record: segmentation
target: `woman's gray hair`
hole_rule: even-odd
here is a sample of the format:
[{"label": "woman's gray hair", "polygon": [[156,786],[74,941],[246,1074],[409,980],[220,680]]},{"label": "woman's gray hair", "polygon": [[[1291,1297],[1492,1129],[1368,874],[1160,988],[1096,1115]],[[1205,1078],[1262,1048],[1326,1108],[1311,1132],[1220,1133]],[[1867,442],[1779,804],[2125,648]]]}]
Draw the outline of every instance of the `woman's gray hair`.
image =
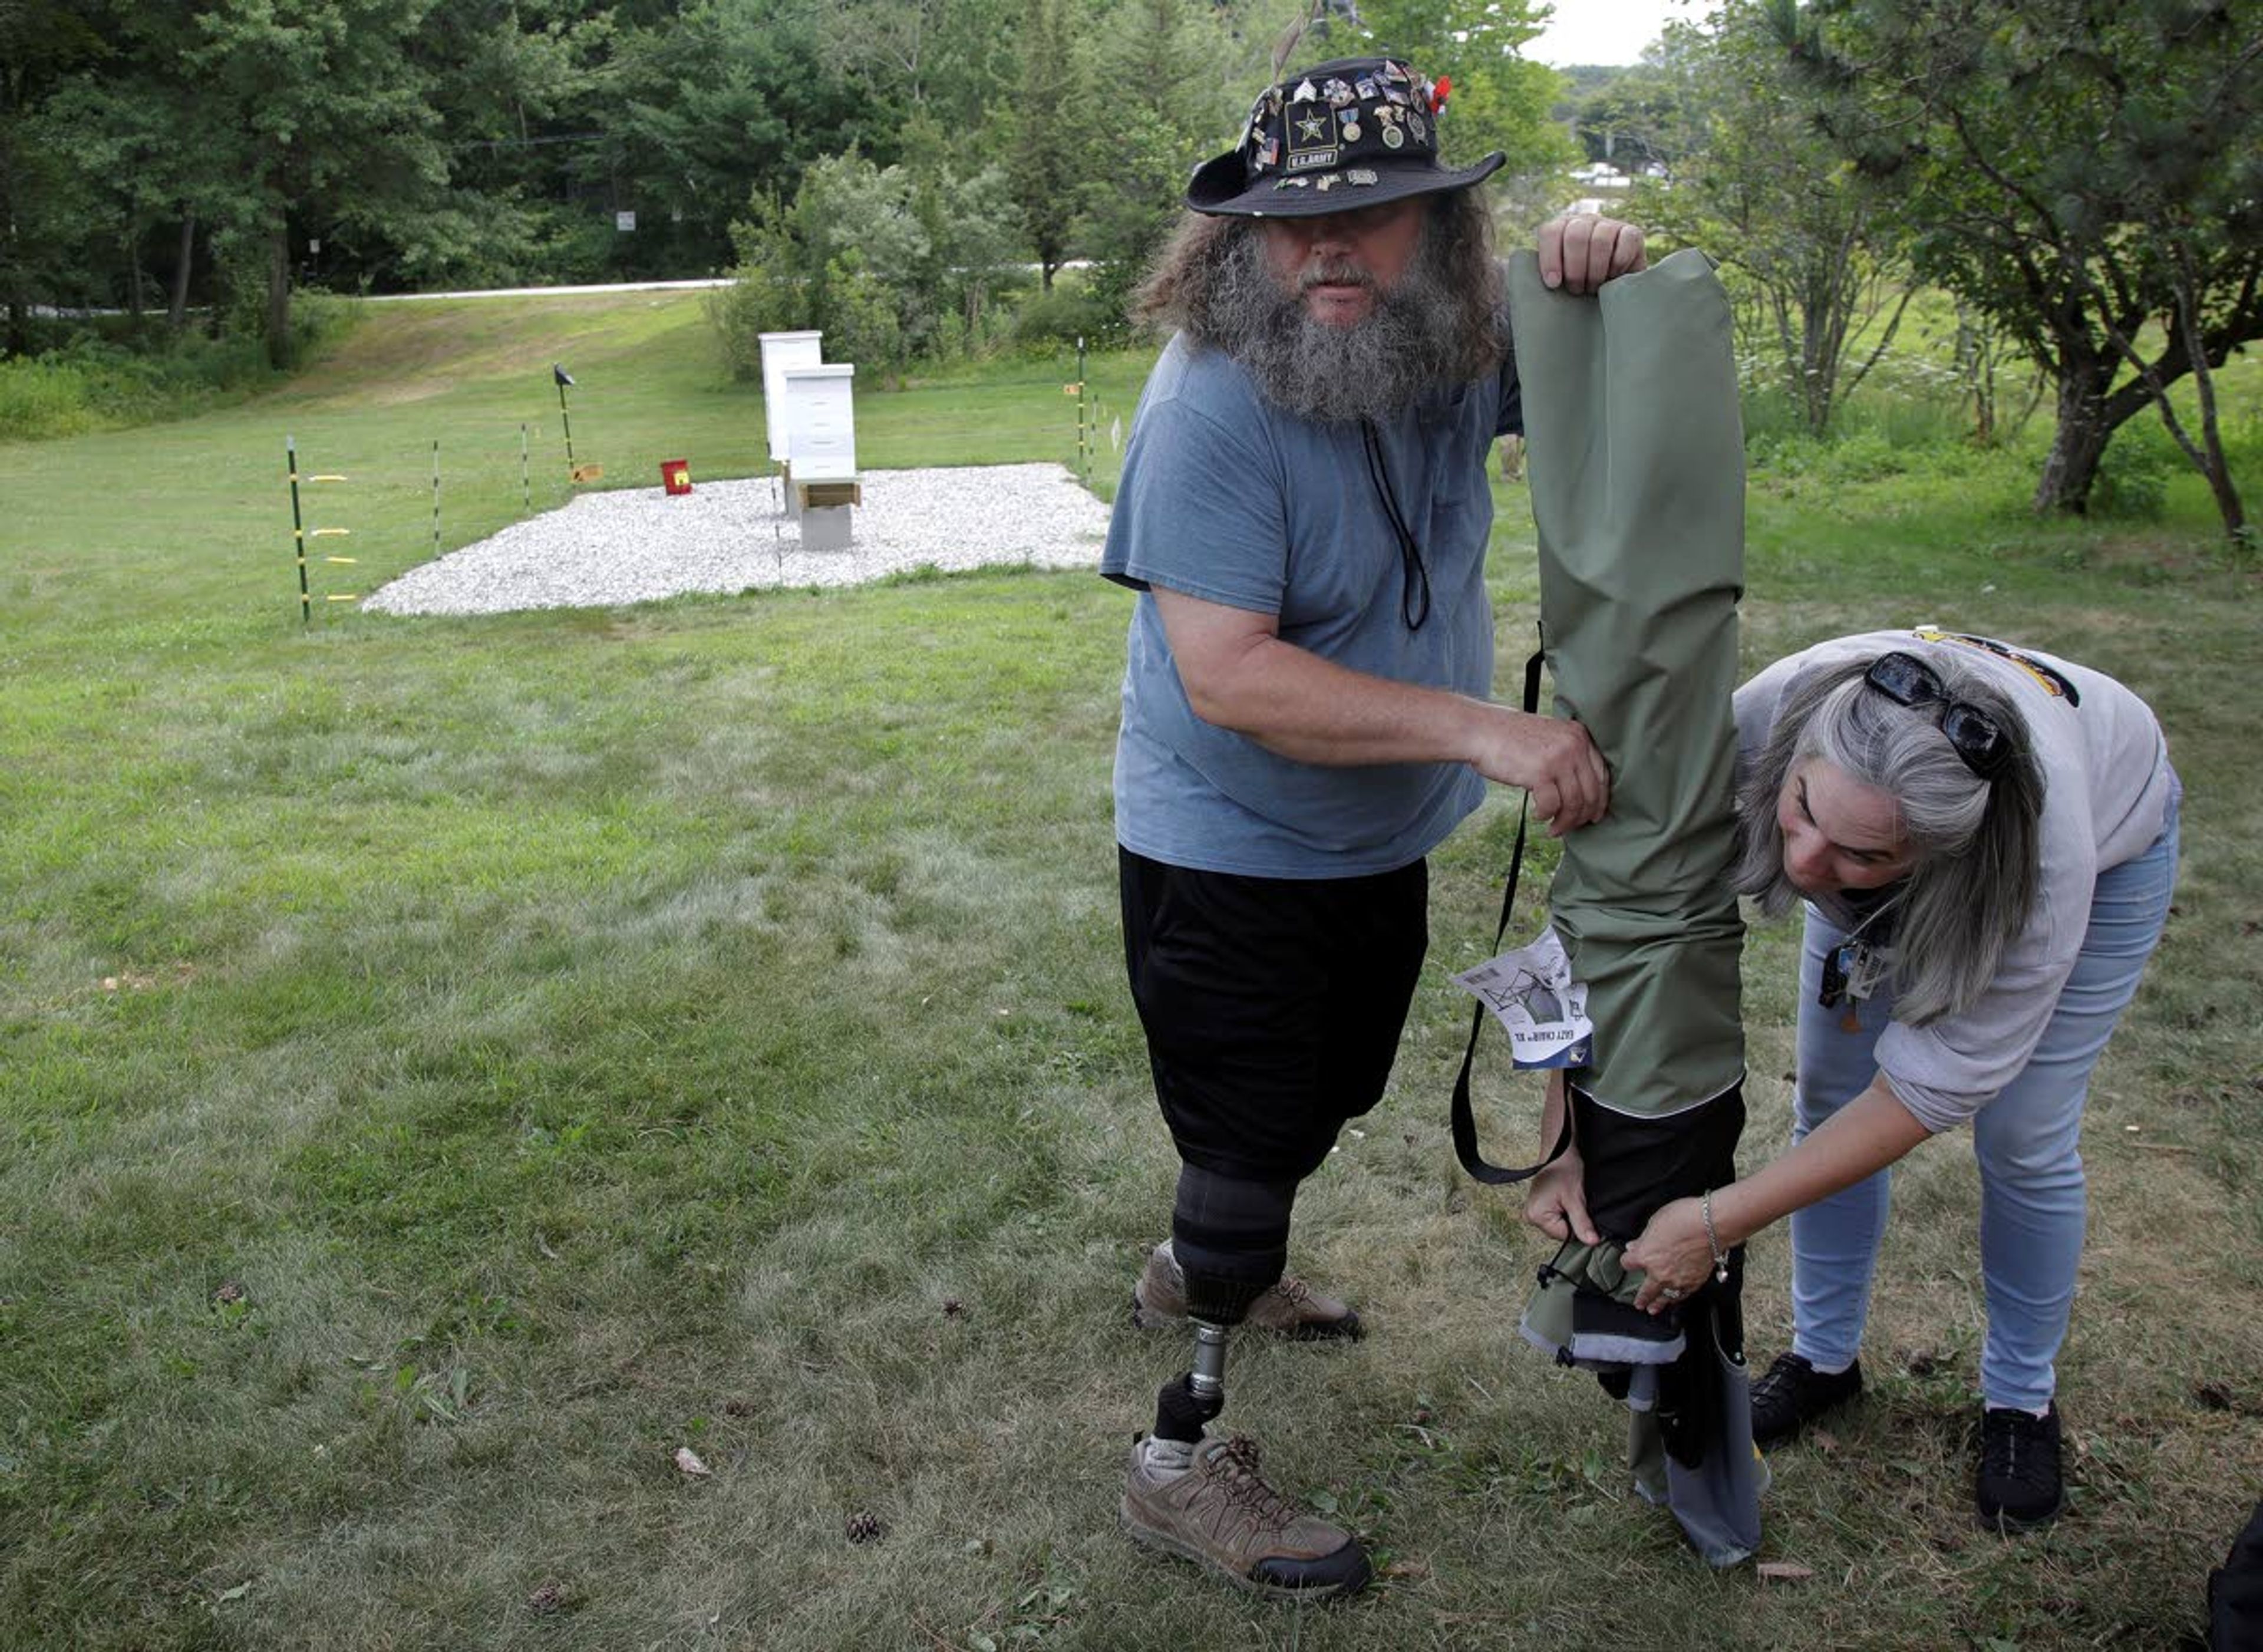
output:
[{"label": "woman's gray hair", "polygon": [[1916,1025],[1970,1008],[1993,982],[2005,953],[2027,926],[2037,897],[2043,779],[2022,717],[2008,696],[1963,662],[1934,653],[1927,656],[1950,696],[1985,712],[2010,738],[2014,752],[2004,772],[1992,783],[1974,774],[1942,734],[1934,706],[1905,707],[1862,682],[1875,656],[1811,673],[1786,689],[1768,740],[1739,784],[1737,888],[1773,917],[1804,898],[1785,874],[1777,800],[1794,764],[1816,757],[1897,801],[1913,863],[1873,923],[1890,930],[1895,1018]]}]

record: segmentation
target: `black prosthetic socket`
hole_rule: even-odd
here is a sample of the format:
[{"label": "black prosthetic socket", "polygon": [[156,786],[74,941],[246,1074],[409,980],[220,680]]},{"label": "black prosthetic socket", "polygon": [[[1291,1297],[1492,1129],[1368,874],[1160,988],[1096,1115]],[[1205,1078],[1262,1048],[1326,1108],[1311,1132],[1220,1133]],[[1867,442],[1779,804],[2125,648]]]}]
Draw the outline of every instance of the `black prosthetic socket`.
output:
[{"label": "black prosthetic socket", "polygon": [[1182,1164],[1173,1214],[1173,1251],[1184,1275],[1189,1311],[1195,1319],[1220,1326],[1240,1323],[1253,1301],[1279,1280],[1285,1268],[1290,1225],[1297,1182],[1259,1182],[1225,1177],[1191,1164]]},{"label": "black prosthetic socket", "polygon": [[1193,1393],[1191,1373],[1166,1382],[1159,1392],[1154,1434],[1157,1438],[1196,1445],[1204,1438],[1204,1425],[1223,1409],[1223,1394],[1204,1398]]},{"label": "black prosthetic socket", "polygon": [[1630,1242],[1642,1232],[1655,1211],[1675,1199],[1697,1196],[1736,1179],[1734,1153],[1746,1116],[1740,1082],[1702,1105],[1661,1119],[1638,1118],[1601,1106],[1574,1083],[1571,1091],[1575,1137],[1584,1166],[1584,1185],[1590,1218],[1603,1236]]}]

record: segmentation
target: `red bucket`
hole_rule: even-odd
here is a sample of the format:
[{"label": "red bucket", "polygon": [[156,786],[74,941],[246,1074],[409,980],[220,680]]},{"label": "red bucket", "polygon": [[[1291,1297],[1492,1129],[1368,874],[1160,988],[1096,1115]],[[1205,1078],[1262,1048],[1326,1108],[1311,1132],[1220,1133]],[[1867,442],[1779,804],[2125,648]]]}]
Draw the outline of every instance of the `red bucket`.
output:
[{"label": "red bucket", "polygon": [[662,462],[661,470],[666,493],[669,496],[689,495],[694,490],[689,470],[688,461],[682,460],[669,460]]}]

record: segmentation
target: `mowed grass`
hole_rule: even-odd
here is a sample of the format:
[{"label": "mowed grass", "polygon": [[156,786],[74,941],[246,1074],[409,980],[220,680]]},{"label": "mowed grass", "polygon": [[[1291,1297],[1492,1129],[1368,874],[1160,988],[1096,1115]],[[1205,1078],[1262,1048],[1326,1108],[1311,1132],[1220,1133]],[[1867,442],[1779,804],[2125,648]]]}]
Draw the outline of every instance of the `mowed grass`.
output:
[{"label": "mowed grass", "polygon": [[[1871,1398],[1822,1436],[1775,1454],[1765,1558],[1806,1569],[1794,1582],[1709,1574],[1625,1483],[1614,1408],[1522,1344],[1513,1326],[1543,1247],[1452,1164],[1443,1112],[1466,1012],[1445,975],[1483,955],[1515,820],[1499,800],[1435,858],[1432,962],[1387,1100],[1301,1196],[1297,1264],[1358,1298],[1374,1334],[1349,1350],[1237,1343],[1227,1423],[1264,1440],[1276,1479],[1359,1528],[1384,1566],[1367,1598],[1327,1612],[1256,1604],[1129,1545],[1114,1530],[1123,1453],[1187,1348],[1126,1322],[1141,1246],[1161,1235],[1174,1169],[1120,976],[1108,784],[1126,597],[1090,576],[1016,573],[476,620],[388,620],[328,604],[299,626],[280,440],[353,480],[316,495],[361,562],[316,575],[362,587],[430,554],[430,442],[442,442],[445,544],[518,515],[517,423],[548,420],[549,503],[563,495],[549,361],[574,370],[576,453],[644,487],[676,456],[702,478],[759,470],[759,400],[714,374],[694,299],[624,297],[386,308],[288,393],[190,424],[0,450],[0,1645],[64,1648],[1009,1648],[2171,1645],[2199,1626],[2202,1579],[2263,1488],[2263,1199],[2257,1194],[2263,790],[2254,763],[2255,578],[2216,551],[2204,496],[2180,481],[2158,524],[2037,525],[2023,509],[2032,457],[1989,457],[1868,482],[1756,477],[1745,648],[1752,663],[1834,631],[1928,619],[2021,637],[2117,671],[2161,709],[2187,784],[2185,874],[2167,943],[2100,1077],[2089,1121],[2093,1236],[2063,1378],[2075,1503],[2050,1533],[2008,1543],[1972,1526],[1968,1489],[1981,1307],[1967,1140],[1933,1143],[1906,1167],[1867,1354]],[[860,446],[871,467],[1070,457],[1073,364],[1031,363],[858,399]],[[1791,935],[1775,925],[1750,946],[1751,1164],[1786,1134]],[[1501,484],[1494,566],[1505,689],[1530,635],[1534,564],[1522,489]],[[1783,1345],[1787,1255],[1778,1233],[1753,1246],[1752,1346]],[[1493,1079],[1486,1124],[1498,1157],[1530,1134],[1536,1098]],[[1127,419],[1145,360],[1124,357],[1092,374]]]},{"label": "mowed grass", "polygon": [[[306,525],[348,531],[307,542],[316,620],[336,618],[329,597],[361,594],[434,554],[434,444],[439,444],[439,547],[454,548],[569,497],[565,429],[551,364],[562,362],[577,382],[567,394],[575,461],[602,467],[600,486],[658,489],[662,460],[687,460],[695,482],[770,474],[759,385],[734,384],[722,375],[699,293],[666,292],[524,300],[479,299],[366,305],[360,326],[285,391],[196,421],[0,448],[0,502],[10,508],[0,567],[0,640],[27,627],[149,648],[299,613],[285,441],[296,441]],[[871,469],[1078,459],[1074,349],[885,393],[867,385],[858,397],[859,460]],[[1096,359],[1091,385],[1106,423],[1088,437],[1094,484],[1106,496],[1117,463],[1106,425],[1132,413],[1145,359]]]}]

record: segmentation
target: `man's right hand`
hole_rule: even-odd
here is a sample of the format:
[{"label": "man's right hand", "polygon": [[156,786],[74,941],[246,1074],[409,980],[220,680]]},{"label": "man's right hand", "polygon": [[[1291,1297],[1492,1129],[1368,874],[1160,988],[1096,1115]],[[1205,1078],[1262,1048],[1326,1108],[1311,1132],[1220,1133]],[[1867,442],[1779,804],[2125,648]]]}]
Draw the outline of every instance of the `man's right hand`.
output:
[{"label": "man's right hand", "polygon": [[1609,808],[1610,783],[1609,769],[1584,727],[1576,722],[1528,714],[1506,706],[1492,706],[1486,741],[1474,764],[1490,781],[1523,787],[1530,795],[1534,812],[1555,837],[1603,817]]},{"label": "man's right hand", "polygon": [[1592,1245],[1601,1243],[1600,1236],[1589,1216],[1584,1199],[1584,1164],[1576,1149],[1569,1149],[1531,1179],[1522,1214],[1524,1222],[1558,1242],[1575,1238],[1580,1243]]},{"label": "man's right hand", "polygon": [[1596,214],[1565,214],[1541,225],[1536,236],[1536,249],[1543,285],[1551,289],[1562,288],[1574,293],[1592,293],[1614,278],[1647,268],[1644,233],[1638,227]]},{"label": "man's right hand", "polygon": [[1279,638],[1277,616],[1238,609],[1158,587],[1153,595],[1189,707],[1204,721],[1236,732],[1296,761],[1339,766],[1406,762],[1467,761],[1488,779],[1529,791],[1535,813],[1556,837],[1601,818],[1609,806],[1610,773],[1585,729],[1575,722],[1525,714],[1495,702],[1351,670]]},{"label": "man's right hand", "polygon": [[[1567,1142],[1563,1152],[1531,1179],[1522,1213],[1524,1221],[1558,1241],[1574,1239],[1590,1245],[1600,1243],[1600,1235],[1590,1219],[1584,1196],[1584,1165],[1576,1144]],[[1543,1113],[1542,1141],[1551,1143],[1564,1131],[1569,1087],[1563,1069],[1549,1073]]]}]

